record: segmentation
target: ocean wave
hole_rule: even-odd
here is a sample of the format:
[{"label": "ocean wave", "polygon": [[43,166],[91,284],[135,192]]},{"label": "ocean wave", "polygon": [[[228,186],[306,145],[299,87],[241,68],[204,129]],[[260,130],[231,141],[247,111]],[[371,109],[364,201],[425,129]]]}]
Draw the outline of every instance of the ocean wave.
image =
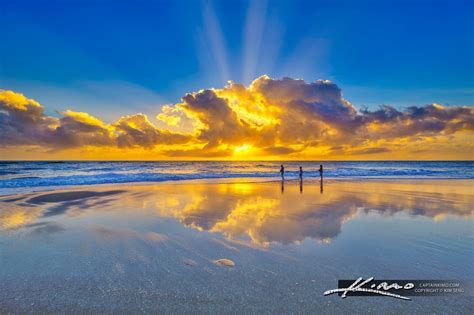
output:
[{"label": "ocean wave", "polygon": [[0,176],[5,175],[14,175],[19,173],[15,171],[14,171],[0,170]]}]

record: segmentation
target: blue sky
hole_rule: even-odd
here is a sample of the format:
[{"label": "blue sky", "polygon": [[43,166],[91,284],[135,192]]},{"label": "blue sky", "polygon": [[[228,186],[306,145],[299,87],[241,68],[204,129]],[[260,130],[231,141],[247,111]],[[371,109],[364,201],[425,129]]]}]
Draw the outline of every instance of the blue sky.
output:
[{"label": "blue sky", "polygon": [[399,107],[437,102],[446,105],[474,105],[474,1],[468,1],[189,1],[4,1],[0,3],[2,43],[0,50],[0,88],[21,92],[45,105],[50,113],[68,108],[85,111],[111,121],[124,114],[132,114],[140,111],[154,116],[162,104],[178,102],[185,93],[209,87],[222,87],[228,79],[247,84],[264,73],[276,78],[287,76],[313,81],[317,79],[331,79],[341,87],[346,98],[358,107],[365,105],[373,108],[383,103]]}]

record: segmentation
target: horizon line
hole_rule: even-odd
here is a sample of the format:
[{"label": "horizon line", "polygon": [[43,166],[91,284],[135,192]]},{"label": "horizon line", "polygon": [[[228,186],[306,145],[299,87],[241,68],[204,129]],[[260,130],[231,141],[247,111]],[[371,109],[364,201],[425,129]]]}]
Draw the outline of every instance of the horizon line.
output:
[{"label": "horizon line", "polygon": [[6,160],[0,159],[0,163],[3,162],[275,162],[279,161],[296,162],[474,162],[474,159],[467,160],[465,159],[421,159],[417,160],[413,159],[367,159],[368,160],[360,159],[361,160],[345,159],[336,160],[312,159],[296,160],[290,159],[286,160],[282,159],[268,159],[246,160],[238,160],[200,159],[179,160],[155,159],[144,160],[136,159],[123,160],[117,159],[106,159],[102,160],[92,159],[31,159]]}]

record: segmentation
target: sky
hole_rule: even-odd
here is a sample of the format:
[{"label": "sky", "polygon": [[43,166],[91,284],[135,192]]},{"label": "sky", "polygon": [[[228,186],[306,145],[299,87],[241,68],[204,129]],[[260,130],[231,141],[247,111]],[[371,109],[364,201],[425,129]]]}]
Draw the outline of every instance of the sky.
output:
[{"label": "sky", "polygon": [[472,159],[472,136],[474,93],[474,1],[328,1],[84,1],[4,1],[0,3],[1,36],[0,66],[0,159],[98,159],[173,159],[184,158],[255,159],[417,159]]}]

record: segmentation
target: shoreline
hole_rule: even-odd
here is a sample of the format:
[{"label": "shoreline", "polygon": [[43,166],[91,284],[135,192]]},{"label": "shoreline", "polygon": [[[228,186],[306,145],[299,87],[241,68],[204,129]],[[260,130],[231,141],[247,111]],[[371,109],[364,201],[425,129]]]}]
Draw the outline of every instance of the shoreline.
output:
[{"label": "shoreline", "polygon": [[[277,182],[281,181],[279,172],[280,162],[269,161],[259,162],[238,161],[234,162],[222,162],[206,161],[206,163],[196,162],[153,162],[147,163],[137,162],[71,163],[63,161],[59,163],[53,162],[20,162],[5,166],[0,172],[0,196],[61,189],[72,189],[85,186],[92,187],[101,187],[105,185],[153,185],[161,183],[167,184],[206,183],[221,183],[244,182],[250,183],[267,182]],[[385,180],[389,181],[406,180],[441,180],[456,179],[467,180],[474,179],[473,163],[469,161],[455,162],[451,161],[439,162],[412,161],[408,162],[392,161],[374,162],[344,161],[326,162],[324,164],[324,181],[364,181]],[[305,171],[303,175],[305,182],[319,181],[319,172],[320,162],[310,161],[287,161],[285,165],[285,178],[289,181],[298,180],[298,171],[300,166]]]},{"label": "shoreline", "polygon": [[[134,186],[146,187],[146,186],[169,185],[184,185],[231,184],[253,184],[280,183],[282,179],[272,178],[244,177],[232,177],[230,178],[208,178],[158,181],[154,182],[148,182],[146,181],[138,182],[108,183],[73,185],[51,186],[23,187],[15,188],[3,188],[6,190],[20,190],[25,189],[25,191],[6,193],[5,194],[0,190],[0,201],[6,197],[19,196],[46,192],[67,191],[81,191],[89,189],[93,187],[99,188],[100,190]],[[399,183],[417,181],[415,182],[444,181],[451,181],[455,182],[468,181],[474,181],[474,178],[453,178],[441,177],[437,178],[431,177],[375,177],[337,177],[323,178],[323,183],[340,182],[374,182]],[[313,184],[320,183],[320,178],[311,177],[309,178],[303,178],[303,183]],[[299,183],[299,178],[290,178],[283,181],[286,183]]]}]

